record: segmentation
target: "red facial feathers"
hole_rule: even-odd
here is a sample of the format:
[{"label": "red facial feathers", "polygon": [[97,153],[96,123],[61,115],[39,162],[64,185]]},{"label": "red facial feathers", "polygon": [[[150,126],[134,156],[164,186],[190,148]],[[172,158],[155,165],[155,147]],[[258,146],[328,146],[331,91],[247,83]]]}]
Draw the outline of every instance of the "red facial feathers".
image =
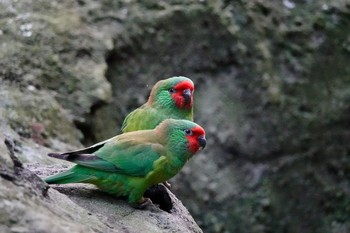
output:
[{"label": "red facial feathers", "polygon": [[205,137],[205,132],[203,128],[199,126],[198,126],[191,128],[192,134],[186,136],[188,140],[189,144],[189,148],[190,152],[194,154],[195,153],[203,146],[200,145],[199,138],[200,137]]},{"label": "red facial feathers", "polygon": [[[175,103],[176,106],[181,109],[188,108],[186,109],[192,108],[193,102],[193,96],[194,86],[192,82],[184,81],[183,81],[174,86],[175,93],[174,91],[172,94],[172,98],[174,99]],[[189,92],[183,92],[187,90],[189,90]]]}]

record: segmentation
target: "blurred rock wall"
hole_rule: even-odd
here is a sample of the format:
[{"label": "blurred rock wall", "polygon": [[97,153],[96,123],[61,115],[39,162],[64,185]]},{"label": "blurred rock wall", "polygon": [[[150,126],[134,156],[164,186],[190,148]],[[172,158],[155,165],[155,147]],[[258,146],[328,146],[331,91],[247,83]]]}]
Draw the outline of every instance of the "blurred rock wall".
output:
[{"label": "blurred rock wall", "polygon": [[[151,87],[157,80],[176,75],[185,75],[196,83],[195,99],[195,120],[207,130],[208,146],[202,153],[195,157],[179,176],[172,181],[175,193],[189,209],[205,232],[350,232],[349,142],[350,58],[350,2],[341,0],[333,1],[184,1],[103,1],[81,0],[75,2],[43,1],[5,1],[0,2],[0,46],[1,60],[0,112],[3,131],[17,140],[17,154],[23,161],[32,162],[40,151],[44,155],[47,151],[77,148],[81,143],[90,144],[117,134],[124,117],[132,110],[145,102]],[[33,149],[32,141],[42,146]]]}]

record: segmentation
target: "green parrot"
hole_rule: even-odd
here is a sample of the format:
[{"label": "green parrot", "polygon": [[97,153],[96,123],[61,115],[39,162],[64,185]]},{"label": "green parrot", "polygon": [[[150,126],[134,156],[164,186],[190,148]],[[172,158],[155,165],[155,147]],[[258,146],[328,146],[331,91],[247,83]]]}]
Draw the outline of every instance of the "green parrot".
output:
[{"label": "green parrot", "polygon": [[148,198],[144,198],[143,195],[147,188],[155,184],[166,181],[176,175],[190,158],[197,152],[205,147],[206,143],[205,132],[203,128],[196,123],[186,120],[166,119],[154,129],[148,130],[142,130],[124,133],[84,149],[63,153],[52,153],[48,156],[69,161],[78,164],[66,171],[48,177],[44,180],[50,184],[83,183],[90,183],[95,185],[103,191],[118,196],[128,196],[128,202],[139,208],[143,208],[151,202]]},{"label": "green parrot", "polygon": [[178,119],[184,119],[193,121],[193,100],[194,84],[190,79],[182,76],[178,76],[158,81],[153,87],[147,102],[135,110],[128,114],[123,123],[122,128],[122,132],[126,132],[149,129],[153,129],[164,120],[169,118]]}]

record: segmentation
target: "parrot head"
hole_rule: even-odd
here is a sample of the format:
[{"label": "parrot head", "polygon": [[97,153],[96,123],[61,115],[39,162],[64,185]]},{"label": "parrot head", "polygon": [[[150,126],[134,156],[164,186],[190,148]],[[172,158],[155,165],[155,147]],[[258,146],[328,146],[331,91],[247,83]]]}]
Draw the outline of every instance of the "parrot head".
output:
[{"label": "parrot head", "polygon": [[184,154],[188,156],[188,158],[204,148],[206,145],[206,141],[205,132],[203,128],[197,124],[191,121],[183,120],[167,119],[162,122],[157,128],[161,128],[161,131],[166,132],[168,141],[168,145],[178,152],[178,154]]},{"label": "parrot head", "polygon": [[188,141],[188,145],[190,152],[194,154],[200,150],[204,149],[206,145],[205,131],[204,130],[201,126],[197,125],[190,128],[188,128],[184,129],[184,132]]},{"label": "parrot head", "polygon": [[175,107],[179,109],[192,109],[193,103],[193,99],[194,85],[192,81],[188,78],[182,76],[178,76],[162,80],[157,82],[152,89],[148,102],[153,105],[157,105],[163,108],[171,108]]}]

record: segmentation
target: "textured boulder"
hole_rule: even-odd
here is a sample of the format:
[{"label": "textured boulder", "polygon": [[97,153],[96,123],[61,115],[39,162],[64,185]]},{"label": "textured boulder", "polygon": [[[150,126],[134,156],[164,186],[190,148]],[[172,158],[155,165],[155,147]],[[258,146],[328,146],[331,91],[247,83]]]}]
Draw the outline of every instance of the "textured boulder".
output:
[{"label": "textured boulder", "polygon": [[13,142],[8,139],[4,139],[7,145],[8,151],[6,151],[6,147],[2,141],[0,153],[0,193],[1,197],[0,204],[2,211],[0,215],[0,228],[1,232],[136,232],[202,232],[187,210],[177,198],[173,194],[169,193],[173,203],[173,208],[170,213],[164,211],[153,205],[144,210],[137,210],[129,206],[126,201],[104,193],[89,185],[75,184],[60,186],[51,188],[38,177],[41,176],[46,176],[56,172],[60,169],[66,169],[68,165],[60,165],[60,164],[45,166],[37,163],[23,165],[14,154],[15,146]]}]

